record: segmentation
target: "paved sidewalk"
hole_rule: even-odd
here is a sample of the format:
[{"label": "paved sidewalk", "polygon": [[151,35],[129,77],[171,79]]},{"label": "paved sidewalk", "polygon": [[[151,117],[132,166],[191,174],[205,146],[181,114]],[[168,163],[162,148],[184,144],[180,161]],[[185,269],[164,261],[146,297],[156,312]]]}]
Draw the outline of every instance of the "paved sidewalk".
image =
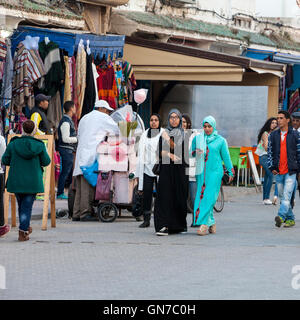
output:
[{"label": "paved sidewalk", "polygon": [[[140,229],[137,222],[128,214],[112,223],[90,222],[72,222],[66,217],[57,220],[57,228],[51,228],[49,220],[47,231],[41,231],[41,220],[32,220],[33,232],[29,242],[21,243],[17,242],[17,227],[0,240],[0,263],[6,270],[6,290],[0,290],[0,300],[15,299],[166,299],[300,299],[300,291],[292,288],[292,268],[296,265],[300,265],[300,214],[299,205],[295,207],[296,226],[289,229],[283,228],[279,229],[274,226],[274,218],[278,207],[262,205],[261,194],[251,193],[235,197],[225,204],[224,212],[215,215],[217,224],[217,234],[203,237],[197,236],[195,228],[189,228],[187,234],[158,237],[154,234],[153,219],[150,228]],[[37,218],[40,204],[36,203],[34,214]],[[57,207],[66,206],[66,201],[57,201]],[[190,225],[192,217],[190,213],[188,219]]]}]

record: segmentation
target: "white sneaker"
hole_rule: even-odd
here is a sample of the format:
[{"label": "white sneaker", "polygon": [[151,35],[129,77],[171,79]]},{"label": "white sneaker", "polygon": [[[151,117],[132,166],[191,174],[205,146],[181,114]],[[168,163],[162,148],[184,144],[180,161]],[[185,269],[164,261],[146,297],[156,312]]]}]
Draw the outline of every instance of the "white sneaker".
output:
[{"label": "white sneaker", "polygon": [[155,233],[157,234],[155,235],[160,236],[168,236],[168,228],[164,227],[159,231]]},{"label": "white sneaker", "polygon": [[272,205],[272,201],[270,199],[266,199],[262,201],[264,202],[263,203],[266,205]]},{"label": "white sneaker", "polygon": [[273,202],[273,205],[277,205],[277,201],[278,197],[276,196],[274,196],[273,200],[272,204]]}]

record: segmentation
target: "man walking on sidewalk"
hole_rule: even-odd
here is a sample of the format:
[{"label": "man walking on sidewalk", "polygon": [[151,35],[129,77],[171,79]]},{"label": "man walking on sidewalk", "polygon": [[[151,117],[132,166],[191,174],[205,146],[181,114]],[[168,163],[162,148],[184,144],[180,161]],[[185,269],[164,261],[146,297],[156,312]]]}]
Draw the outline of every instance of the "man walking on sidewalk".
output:
[{"label": "man walking on sidewalk", "polygon": [[288,112],[283,110],[278,112],[277,118],[279,129],[270,134],[268,144],[268,164],[269,168],[276,177],[276,182],[278,189],[280,204],[278,214],[275,218],[275,226],[280,227],[284,222],[284,227],[291,227],[295,225],[295,219],[291,205],[291,199],[296,183],[297,175],[300,171],[300,137],[298,131],[294,130],[291,125],[291,118]]}]

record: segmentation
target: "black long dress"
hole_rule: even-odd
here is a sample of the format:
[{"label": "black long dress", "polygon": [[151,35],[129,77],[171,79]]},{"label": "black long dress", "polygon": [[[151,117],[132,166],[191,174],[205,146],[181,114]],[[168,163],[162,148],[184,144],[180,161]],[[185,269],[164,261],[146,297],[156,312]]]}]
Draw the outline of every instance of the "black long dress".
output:
[{"label": "black long dress", "polygon": [[[183,159],[181,164],[175,163],[168,158],[163,159],[161,156],[161,150],[166,150],[168,146],[171,153],[174,153],[174,150],[169,148],[169,145],[163,137],[160,136],[159,145],[160,164],[161,162],[159,178],[157,189],[157,194],[154,211],[154,223],[156,232],[160,231],[164,226],[168,228],[169,233],[177,233],[183,231],[187,228],[187,224],[186,220],[187,212],[188,182],[188,176],[186,171],[187,165],[184,161],[184,141],[178,148],[181,153],[181,159]],[[163,164],[166,160],[170,164]],[[174,142],[176,145],[176,137]]]}]

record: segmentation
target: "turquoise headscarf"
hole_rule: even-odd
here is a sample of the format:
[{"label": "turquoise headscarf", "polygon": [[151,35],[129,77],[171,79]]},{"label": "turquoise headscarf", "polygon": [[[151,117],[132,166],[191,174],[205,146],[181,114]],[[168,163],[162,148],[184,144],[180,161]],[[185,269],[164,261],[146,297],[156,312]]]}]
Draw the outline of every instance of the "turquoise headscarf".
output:
[{"label": "turquoise headscarf", "polygon": [[[213,141],[218,137],[218,131],[216,129],[216,122],[215,118],[211,116],[208,116],[204,118],[202,125],[204,126],[205,122],[206,123],[210,124],[213,128],[214,129],[211,135],[207,135],[204,133],[206,144],[208,144]],[[205,148],[204,150],[206,150],[206,145]]]},{"label": "turquoise headscarf", "polygon": [[216,139],[219,135],[218,136],[218,132],[216,129],[216,122],[215,118],[211,116],[206,116],[208,117],[205,117],[202,123],[203,126],[206,123],[210,124],[213,128],[214,129],[211,135],[206,135],[204,131],[200,134],[195,137],[196,139],[196,148],[204,151],[203,152],[202,154],[196,156],[197,166],[196,173],[197,175],[202,173],[204,168],[204,160],[206,153],[207,145]]}]

